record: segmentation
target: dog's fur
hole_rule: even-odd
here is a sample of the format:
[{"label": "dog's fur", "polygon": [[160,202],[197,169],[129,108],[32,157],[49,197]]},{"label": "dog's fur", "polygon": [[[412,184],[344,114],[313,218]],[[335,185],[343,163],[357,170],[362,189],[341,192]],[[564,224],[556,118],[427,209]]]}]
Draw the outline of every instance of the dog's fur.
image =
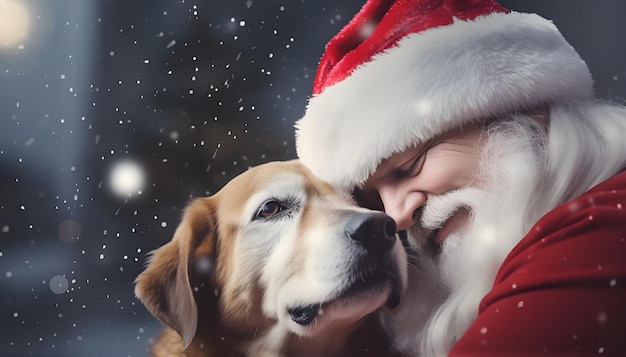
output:
[{"label": "dog's fur", "polygon": [[336,193],[331,186],[315,177],[296,160],[264,164],[248,170],[231,181],[213,196],[196,199],[188,206],[172,240],[154,252],[145,271],[137,277],[135,292],[151,313],[169,327],[153,344],[153,356],[336,356],[389,355],[389,341],[374,311],[382,307],[394,307],[407,284],[407,259],[392,219],[382,213],[357,207],[351,200]]}]

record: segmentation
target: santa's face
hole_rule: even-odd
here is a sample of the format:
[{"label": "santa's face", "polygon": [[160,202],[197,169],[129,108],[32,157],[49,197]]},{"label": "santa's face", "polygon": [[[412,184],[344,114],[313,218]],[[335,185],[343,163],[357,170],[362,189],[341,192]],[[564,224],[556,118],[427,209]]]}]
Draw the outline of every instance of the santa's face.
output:
[{"label": "santa's face", "polygon": [[[406,230],[418,223],[420,210],[430,196],[441,195],[458,189],[480,185],[475,175],[478,168],[481,138],[483,130],[481,125],[473,125],[450,131],[426,143],[395,154],[381,163],[373,174],[356,194],[358,201],[362,203],[377,198],[383,207],[370,203],[365,204],[371,207],[382,209],[396,221],[399,230]],[[431,237],[435,243],[442,244],[448,234],[456,231],[467,223],[469,215],[468,209],[460,207],[442,221]]]},{"label": "santa's face", "polygon": [[[506,121],[490,122],[488,129],[478,125],[448,132],[430,143],[398,153],[383,162],[362,188],[355,192],[356,201],[370,208],[382,209],[397,221],[400,230],[407,230],[411,243],[422,247],[436,245],[439,276],[450,289],[469,280],[468,275],[480,275],[491,284],[492,267],[497,265],[528,229],[526,222],[532,222],[527,215],[535,211],[527,206],[532,203],[539,181],[541,166],[538,152],[545,134],[540,123],[531,117],[520,116]],[[489,271],[478,274],[483,268]]]}]

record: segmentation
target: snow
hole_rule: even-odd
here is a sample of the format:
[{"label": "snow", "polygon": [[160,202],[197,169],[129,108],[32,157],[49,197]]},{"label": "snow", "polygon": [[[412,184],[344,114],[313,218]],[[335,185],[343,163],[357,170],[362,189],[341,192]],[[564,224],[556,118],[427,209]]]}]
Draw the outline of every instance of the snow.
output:
[{"label": "snow", "polygon": [[[0,351],[6,355],[121,356],[145,356],[149,342],[162,326],[133,295],[133,280],[145,266],[148,253],[171,239],[187,202],[193,198],[214,193],[239,172],[265,161],[294,159],[293,122],[302,116],[324,45],[358,9],[361,3],[329,0],[281,3],[205,1],[154,2],[109,2],[25,0],[0,3],[23,6],[28,13],[28,32],[20,40],[6,41],[5,21],[0,21],[0,111],[5,119],[0,125],[0,267],[2,285],[0,297],[4,331],[0,338]],[[595,78],[600,91],[608,80],[612,95],[626,97],[623,67]],[[555,21],[583,15],[565,12],[556,16]],[[209,270],[214,262],[206,260],[197,268]],[[608,11],[607,16],[617,16],[624,11]],[[612,27],[608,39],[621,31]],[[538,0],[523,5],[537,8]],[[11,36],[22,36],[13,27]],[[1,8],[0,19],[9,13]],[[617,286],[616,278],[608,285]]]}]

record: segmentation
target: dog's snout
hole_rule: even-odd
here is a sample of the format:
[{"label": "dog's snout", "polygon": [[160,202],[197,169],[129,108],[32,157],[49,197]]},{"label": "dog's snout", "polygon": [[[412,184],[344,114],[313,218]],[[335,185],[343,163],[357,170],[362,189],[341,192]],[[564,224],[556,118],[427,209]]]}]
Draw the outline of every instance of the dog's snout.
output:
[{"label": "dog's snout", "polygon": [[358,242],[370,251],[383,251],[391,248],[395,242],[397,230],[397,226],[394,220],[387,215],[381,212],[374,212],[372,213],[364,213],[356,214],[350,218],[346,225],[345,233],[351,239]]}]

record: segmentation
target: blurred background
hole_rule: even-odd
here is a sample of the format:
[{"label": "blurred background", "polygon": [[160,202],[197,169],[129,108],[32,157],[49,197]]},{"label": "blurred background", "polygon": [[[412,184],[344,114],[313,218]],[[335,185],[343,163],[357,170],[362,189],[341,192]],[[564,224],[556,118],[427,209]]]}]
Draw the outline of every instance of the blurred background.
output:
[{"label": "blurred background", "polygon": [[[133,280],[143,268],[147,253],[170,240],[185,205],[192,197],[211,195],[238,173],[262,162],[295,158],[293,124],[304,112],[318,61],[326,43],[360,8],[362,1],[314,0],[282,1],[228,0],[0,0],[0,330],[0,356],[147,356],[149,343],[162,327],[133,295]],[[517,11],[536,12],[553,21],[591,67],[598,97],[623,103],[626,96],[626,47],[624,43],[626,3],[620,0],[588,1],[556,0],[504,0],[500,3]]]}]

